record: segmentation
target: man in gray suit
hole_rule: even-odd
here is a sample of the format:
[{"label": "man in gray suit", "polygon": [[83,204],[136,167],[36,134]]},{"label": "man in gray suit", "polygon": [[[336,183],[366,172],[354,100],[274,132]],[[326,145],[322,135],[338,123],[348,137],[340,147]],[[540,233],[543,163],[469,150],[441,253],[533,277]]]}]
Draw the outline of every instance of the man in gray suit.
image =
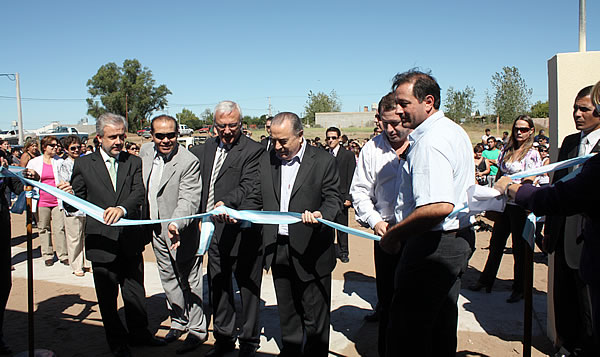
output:
[{"label": "man in gray suit", "polygon": [[[151,232],[153,245],[162,284],[166,294],[171,320],[171,328],[164,339],[168,342],[176,341],[187,329],[189,333],[184,343],[175,351],[179,354],[192,351],[203,343],[207,338],[207,323],[202,308],[202,256],[197,254],[199,242],[199,230],[197,222],[189,218],[171,222],[154,225]],[[200,163],[196,157],[177,143],[178,127],[176,119],[166,115],[160,115],[151,120],[152,143],[143,144],[140,154],[142,160],[144,185],[146,189],[147,205],[146,214],[151,219],[167,219],[187,216],[195,214],[199,211],[202,187],[200,172]]]}]

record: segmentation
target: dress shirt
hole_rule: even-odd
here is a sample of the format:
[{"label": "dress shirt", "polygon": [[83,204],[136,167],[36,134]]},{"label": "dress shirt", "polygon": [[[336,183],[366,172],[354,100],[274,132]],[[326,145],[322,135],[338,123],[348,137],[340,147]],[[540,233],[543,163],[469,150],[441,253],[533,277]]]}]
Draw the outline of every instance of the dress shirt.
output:
[{"label": "dress shirt", "polygon": [[[306,141],[302,138],[303,142],[299,151],[291,160],[281,160],[281,169],[280,212],[288,212],[289,204],[296,177],[302,161],[306,147]],[[278,228],[278,234],[280,235],[289,236],[288,224],[280,224]]]},{"label": "dress shirt", "polygon": [[341,145],[338,144],[334,149],[329,149],[329,152],[335,157],[337,157],[337,155],[340,149]]},{"label": "dress shirt", "polygon": [[[474,184],[475,180],[473,149],[469,137],[461,127],[446,117],[442,111],[438,111],[421,123],[409,136],[410,146],[407,157],[407,171],[410,176],[413,196],[413,207],[406,203],[405,213],[411,212],[415,208],[434,203],[451,203],[456,208],[462,208],[467,201],[467,188]],[[465,227],[472,223],[473,216],[469,220],[465,212],[453,217],[446,217],[443,222],[433,227],[432,231],[442,230],[447,231]]]},{"label": "dress shirt", "polygon": [[[394,216],[395,206],[401,189],[410,190],[410,186],[401,185],[403,177],[401,170],[406,161],[400,160],[385,135],[378,135],[364,145],[360,152],[356,169],[354,173],[350,190],[356,215],[356,220],[363,225],[367,225],[373,229],[378,222],[385,221],[392,225],[397,222]],[[400,195],[404,196],[404,192]]]},{"label": "dress shirt", "polygon": [[596,144],[600,139],[600,129],[596,129],[585,136],[583,132],[581,132],[581,137],[579,149],[578,156],[583,156],[591,153],[592,150]]},{"label": "dress shirt", "polygon": [[[102,147],[100,147],[99,150],[102,158],[105,164],[107,171],[108,172],[109,172],[111,163],[109,158],[111,157],[106,153]],[[118,175],[119,159],[120,153],[114,157],[115,159],[115,169],[117,173],[117,177],[118,179]],[[124,217],[128,216],[127,215],[127,210],[122,206],[116,206],[122,209],[124,213]]]}]

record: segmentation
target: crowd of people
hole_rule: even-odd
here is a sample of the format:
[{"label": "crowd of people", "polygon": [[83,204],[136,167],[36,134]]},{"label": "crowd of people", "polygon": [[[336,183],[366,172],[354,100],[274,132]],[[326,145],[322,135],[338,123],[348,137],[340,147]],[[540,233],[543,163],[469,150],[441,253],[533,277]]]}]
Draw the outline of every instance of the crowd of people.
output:
[{"label": "crowd of people", "polygon": [[[242,133],[242,109],[233,101],[221,101],[214,109],[215,136],[189,150],[178,144],[178,120],[166,114],[151,119],[151,141],[141,146],[126,141],[127,121],[121,116],[107,112],[97,119],[94,145],[86,146],[74,135],[61,140],[49,135],[39,143],[29,142],[13,160],[3,142],[2,164],[15,163],[27,168],[23,175],[58,188],[104,208],[104,223],[87,217],[76,208],[41,190],[36,205],[41,251],[46,266],[53,266],[55,253],[60,263],[70,265],[76,277],[91,270],[108,345],[114,356],[131,356],[129,345],[163,346],[188,334],[176,353],[192,352],[207,340],[209,317],[204,311],[202,266],[206,264],[215,343],[206,356],[223,356],[239,347],[238,356],[254,356],[260,344],[260,293],[263,269],[272,271],[280,319],[282,356],[328,356],[329,347],[332,272],[338,259],[347,264],[350,256],[347,234],[319,223],[319,217],[348,226],[348,208],[354,207],[356,220],[382,238],[374,246],[378,304],[373,314],[365,318],[379,322],[378,353],[382,356],[455,356],[457,344],[458,299],[462,275],[475,248],[474,218],[467,213],[452,213],[467,200],[467,188],[475,184],[488,185],[511,197],[504,212],[495,220],[485,269],[470,290],[491,292],[508,236],[520,237],[528,211],[549,215],[543,246],[564,253],[565,263],[555,270],[554,302],[560,347],[575,355],[580,351],[593,356],[600,320],[600,285],[597,278],[598,230],[597,196],[598,158],[589,159],[576,179],[551,186],[547,175],[515,180],[506,176],[548,164],[548,139],[541,130],[536,137],[534,122],[524,114],[515,119],[510,132],[497,141],[488,130],[474,149],[466,132],[440,110],[440,86],[431,74],[411,70],[394,76],[392,90],[379,101],[373,138],[364,141],[350,140],[336,126],[325,129],[325,142],[305,138],[301,118],[287,111],[266,120],[267,135],[258,143]],[[585,88],[576,96],[573,115],[578,133],[564,139],[559,160],[597,151],[600,132],[600,84]],[[259,210],[301,213],[301,223],[263,225],[242,223],[224,213],[213,215],[214,231],[208,250],[208,263],[199,252],[201,221],[182,218],[222,206],[240,210]],[[170,329],[163,339],[150,333],[145,302],[143,250],[151,242],[170,314]],[[513,239],[514,281],[509,303],[519,301],[523,295],[523,239]],[[10,290],[10,233],[3,232],[1,320]],[[121,218],[167,220],[153,225],[113,227]],[[19,194],[24,188],[18,179],[3,178],[1,191]],[[4,194],[0,197],[2,221],[10,228],[9,201]],[[569,262],[572,249],[566,246],[579,241],[584,240],[577,262]],[[120,288],[127,319],[124,325],[117,312],[117,297]],[[242,302],[239,312],[234,303],[234,277]],[[0,353],[10,353],[3,339],[0,328]]]}]

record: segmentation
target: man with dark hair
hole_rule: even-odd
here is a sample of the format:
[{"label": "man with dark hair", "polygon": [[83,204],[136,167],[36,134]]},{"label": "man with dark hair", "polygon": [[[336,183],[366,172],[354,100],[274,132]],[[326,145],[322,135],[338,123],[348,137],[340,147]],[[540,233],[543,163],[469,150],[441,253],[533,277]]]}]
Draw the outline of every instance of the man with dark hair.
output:
[{"label": "man with dark hair", "polygon": [[545,130],[544,129],[540,129],[538,133],[539,134],[534,137],[534,142],[538,142],[538,143],[545,139],[545,144],[549,143],[549,136],[548,138],[545,134]]},{"label": "man with dark hair", "polygon": [[455,356],[457,343],[456,335],[458,315],[457,301],[460,289],[460,277],[465,270],[474,245],[475,236],[469,219],[463,215],[449,216],[455,207],[462,207],[467,200],[467,188],[475,183],[474,162],[471,143],[465,131],[440,111],[440,86],[430,74],[413,70],[395,76],[393,87],[396,103],[396,110],[404,127],[414,129],[409,135],[410,148],[402,174],[407,174],[407,183],[412,187],[403,198],[404,206],[396,208],[396,225],[388,229],[380,242],[381,248],[389,254],[398,254],[402,249],[395,276],[395,289],[391,309],[386,352],[386,356]]},{"label": "man with dark hair", "polygon": [[[561,346],[568,354],[579,354],[583,351],[585,356],[599,353],[593,345],[591,309],[587,286],[581,278],[579,267],[583,243],[580,238],[584,219],[580,214],[568,217],[562,216],[546,216],[545,247],[548,253],[554,253],[554,284],[551,293],[554,298],[555,327]],[[556,161],[561,161],[595,152],[600,152],[600,115],[593,107],[591,97],[592,86],[587,86],[579,91],[575,99],[573,109],[573,116],[575,127],[579,132],[566,136],[563,141]],[[574,170],[570,168],[554,172],[553,184]]]},{"label": "man with dark hair", "polygon": [[[170,329],[165,338],[166,343],[176,341],[185,331],[189,332],[183,344],[175,352],[179,354],[189,352],[200,346],[207,338],[207,324],[202,305],[202,256],[198,255],[199,239],[199,231],[198,222],[190,219],[182,219],[153,226],[150,232],[162,285],[165,291],[171,322]],[[199,212],[202,189],[202,182],[200,174],[200,164],[197,158],[177,142],[179,127],[175,118],[167,115],[159,115],[151,120],[151,130],[152,142],[144,144],[140,151],[143,171],[142,175],[146,193],[147,208],[143,214],[150,219],[171,219],[193,215]]]},{"label": "man with dark hair", "polygon": [[493,136],[489,136],[487,140],[486,150],[483,151],[482,156],[483,158],[488,160],[490,164],[490,172],[487,177],[488,184],[491,188],[495,182],[496,177],[498,170],[498,164],[497,160],[500,154],[500,150],[496,148],[496,140]]},{"label": "man with dark hair", "polygon": [[272,117],[268,117],[266,120],[265,125],[265,129],[269,135],[262,139],[261,140],[261,145],[263,145],[268,152],[270,150],[272,146],[271,139],[271,127]]},{"label": "man with dark hair", "polygon": [[319,223],[316,218],[334,220],[341,207],[339,187],[339,176],[334,158],[326,152],[308,145],[303,136],[302,124],[296,113],[284,112],[276,115],[272,122],[273,150],[262,156],[260,163],[260,193],[256,196],[265,211],[297,212],[302,214],[302,223],[264,226],[263,235],[265,246],[265,267],[272,270],[281,324],[282,342],[281,356],[327,356],[329,351],[330,314],[331,306],[331,273],[336,265],[333,229]]},{"label": "man with dark hair", "polygon": [[487,141],[490,136],[491,138],[491,130],[488,128],[485,129],[485,133],[481,138],[481,143],[485,146],[487,145]]},{"label": "man with dark hair", "polygon": [[508,143],[509,137],[509,132],[507,131],[503,131],[502,136],[502,140],[501,140],[504,146],[505,145]]},{"label": "man with dark hair", "polygon": [[[348,224],[348,209],[352,204],[352,198],[349,192],[356,165],[355,155],[350,151],[343,148],[341,144],[341,131],[336,127],[331,127],[326,130],[326,138],[327,150],[335,157],[340,177],[340,192],[342,196],[343,208],[336,217],[334,222],[347,226]],[[342,263],[349,263],[349,253],[348,234],[337,230],[337,255]]]},{"label": "man with dark hair", "polygon": [[[405,153],[409,145],[408,136],[413,129],[403,128],[400,116],[396,114],[394,93],[390,92],[380,100],[378,108],[378,123],[385,129],[383,135],[377,136],[365,144],[361,151],[350,189],[357,220],[361,225],[370,227],[376,235],[383,236],[388,228],[396,224],[395,208],[403,205],[404,190],[410,189],[410,185],[403,184],[404,175],[398,174],[406,160]],[[378,300],[375,313],[366,317],[367,322],[379,319],[378,346],[379,356],[384,357],[386,352],[386,336],[389,319],[390,307],[394,290],[394,276],[399,258],[399,254],[387,254],[380,248],[379,243],[375,240],[374,249],[377,294]]]},{"label": "man with dark hair", "polygon": [[[211,357],[219,357],[235,349],[236,315],[232,277],[233,273],[240,292],[242,303],[242,324],[238,337],[240,347],[239,356],[254,356],[259,346],[260,340],[259,313],[263,250],[260,225],[253,224],[249,227],[238,222],[223,219],[217,215],[213,237],[208,250],[208,275],[214,327],[215,346],[206,356]],[[199,158],[201,167],[200,171],[203,179],[201,212],[207,212],[222,205],[239,210],[260,209],[260,206],[253,206],[248,198],[251,192],[259,186],[258,164],[260,155],[264,152],[264,148],[258,143],[242,135],[242,113],[238,104],[231,101],[221,101],[214,109],[214,127],[218,135],[191,150]]]}]

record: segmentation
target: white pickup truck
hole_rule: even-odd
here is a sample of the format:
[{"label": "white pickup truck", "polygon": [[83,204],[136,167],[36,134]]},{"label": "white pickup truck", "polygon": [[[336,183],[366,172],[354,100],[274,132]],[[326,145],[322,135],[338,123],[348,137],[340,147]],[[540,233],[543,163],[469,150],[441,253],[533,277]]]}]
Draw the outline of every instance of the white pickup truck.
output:
[{"label": "white pickup truck", "polygon": [[88,133],[78,132],[76,128],[71,127],[59,126],[45,133],[38,134],[38,138],[41,140],[43,137],[52,135],[56,137],[60,140],[64,137],[71,135],[75,135],[79,137],[84,143],[87,142],[89,136]]}]

